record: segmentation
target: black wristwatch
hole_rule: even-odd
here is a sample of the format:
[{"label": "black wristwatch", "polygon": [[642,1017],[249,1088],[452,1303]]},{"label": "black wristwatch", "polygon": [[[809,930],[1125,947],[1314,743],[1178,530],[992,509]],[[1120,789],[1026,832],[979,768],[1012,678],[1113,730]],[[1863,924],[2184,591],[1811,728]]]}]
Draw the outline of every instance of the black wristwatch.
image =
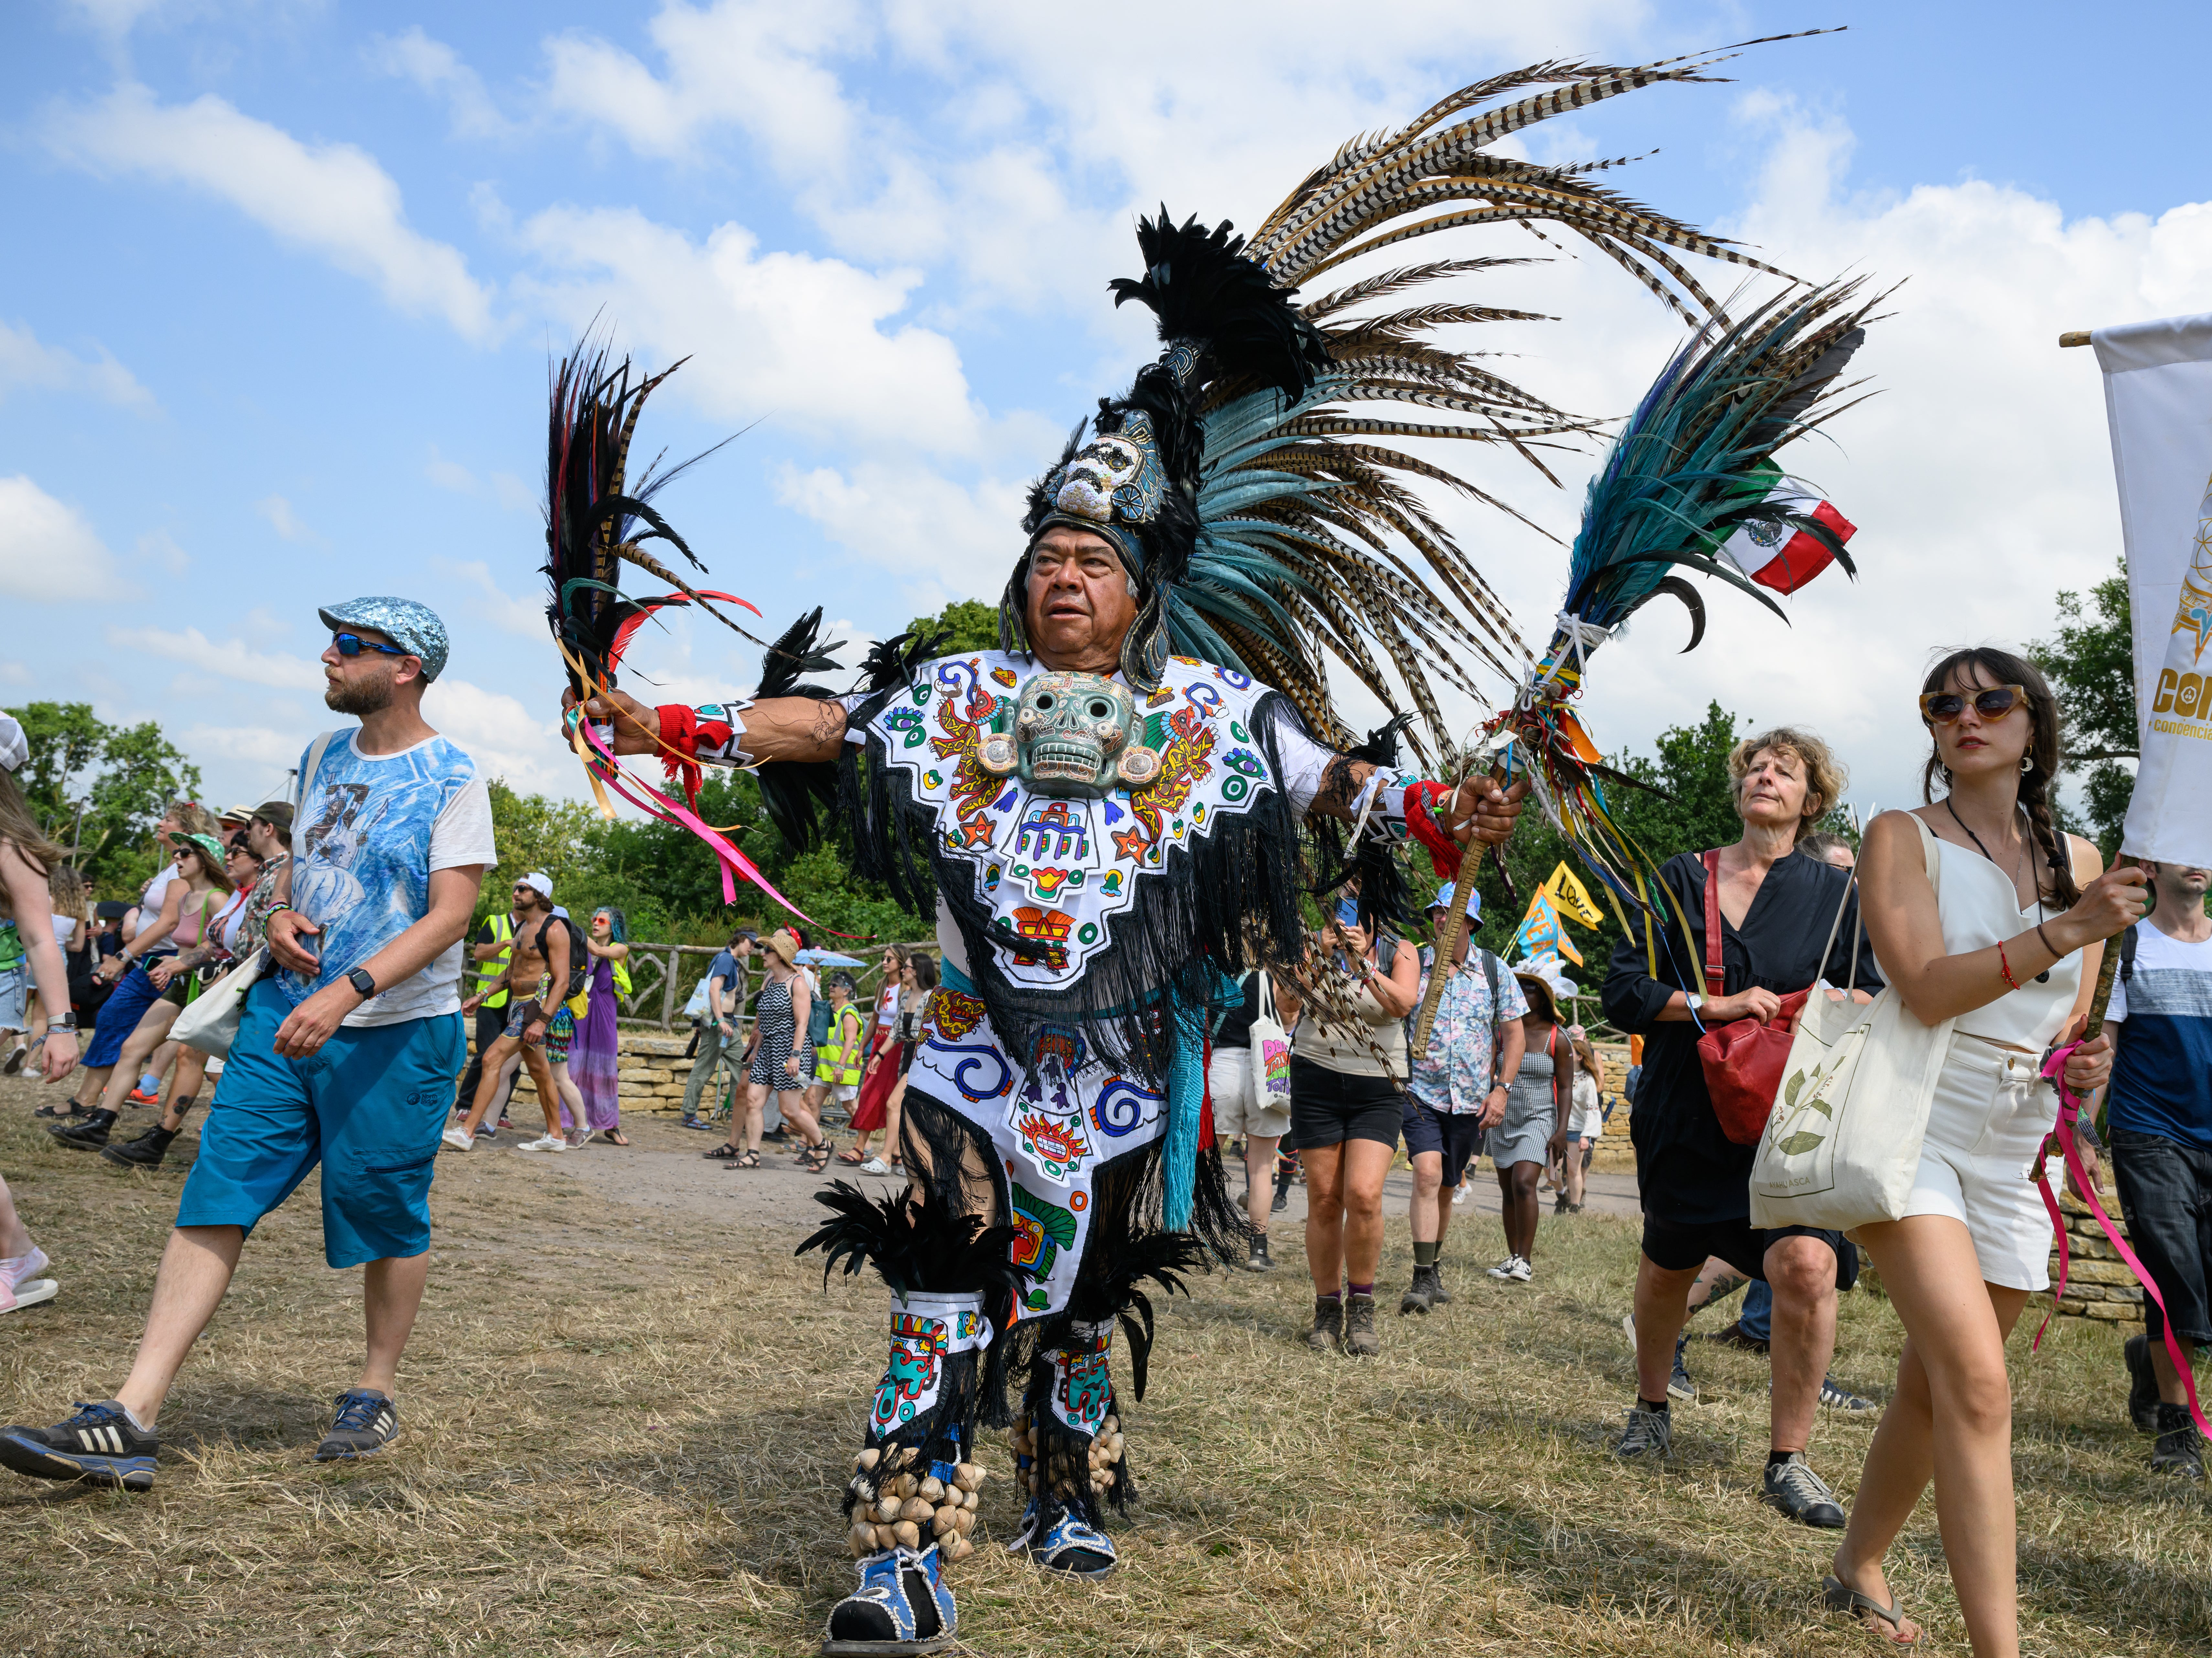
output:
[{"label": "black wristwatch", "polygon": [[364,969],[357,968],[351,970],[345,975],[348,981],[362,997],[368,999],[375,996],[378,988],[372,976]]}]

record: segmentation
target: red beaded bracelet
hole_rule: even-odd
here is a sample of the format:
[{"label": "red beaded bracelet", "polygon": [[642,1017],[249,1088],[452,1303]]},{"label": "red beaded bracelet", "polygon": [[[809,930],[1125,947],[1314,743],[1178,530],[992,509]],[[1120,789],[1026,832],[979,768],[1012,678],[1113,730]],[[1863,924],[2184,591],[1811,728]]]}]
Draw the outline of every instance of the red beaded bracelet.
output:
[{"label": "red beaded bracelet", "polygon": [[2010,971],[2002,940],[1997,943],[2000,957],[2001,974],[2008,986],[2014,991],[2019,991],[2021,987]]}]

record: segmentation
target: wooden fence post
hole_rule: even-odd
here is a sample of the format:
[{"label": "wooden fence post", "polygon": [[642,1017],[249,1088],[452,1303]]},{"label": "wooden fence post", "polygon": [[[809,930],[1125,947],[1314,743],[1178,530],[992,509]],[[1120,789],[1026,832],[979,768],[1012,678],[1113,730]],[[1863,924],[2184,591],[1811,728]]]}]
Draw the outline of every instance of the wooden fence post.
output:
[{"label": "wooden fence post", "polygon": [[659,1027],[665,1030],[672,1029],[676,1004],[674,1000],[678,975],[678,947],[672,945],[668,949],[665,960],[664,975],[665,979]]}]

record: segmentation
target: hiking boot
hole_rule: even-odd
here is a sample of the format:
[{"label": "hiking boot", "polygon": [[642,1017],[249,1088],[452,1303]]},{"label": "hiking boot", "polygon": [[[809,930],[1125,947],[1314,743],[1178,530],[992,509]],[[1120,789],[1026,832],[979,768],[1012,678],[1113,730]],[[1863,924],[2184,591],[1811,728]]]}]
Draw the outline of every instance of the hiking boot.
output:
[{"label": "hiking boot", "polygon": [[397,1404],[382,1392],[353,1388],[336,1397],[337,1412],[332,1427],[318,1446],[314,1455],[316,1461],[349,1460],[374,1454],[397,1435]]},{"label": "hiking boot", "polygon": [[1809,1467],[1802,1452],[1791,1452],[1785,1461],[1768,1464],[1763,1477],[1762,1499],[1792,1520],[1817,1528],[1842,1529],[1847,1525],[1846,1515],[1830,1489]]},{"label": "hiking boot", "polygon": [[1667,1390],[1670,1398],[1692,1403],[1696,1402],[1698,1396],[1696,1385],[1686,1370],[1684,1357],[1687,1339],[1686,1333],[1678,1338],[1674,1349],[1672,1369]]},{"label": "hiking boot", "polygon": [[1435,1303],[1435,1268],[1433,1265],[1415,1265],[1411,1284],[1401,1298],[1398,1311],[1401,1316],[1412,1314],[1427,1314]]},{"label": "hiking boot", "polygon": [[1380,1353],[1380,1344],[1376,1327],[1374,1297],[1349,1292],[1345,1298],[1344,1351],[1353,1356],[1372,1357]]},{"label": "hiking boot", "polygon": [[81,1122],[59,1126],[49,1129],[49,1133],[60,1143],[76,1149],[97,1150],[106,1145],[118,1114],[113,1111],[94,1109]]},{"label": "hiking boot", "polygon": [[1614,1448],[1614,1455],[1624,1460],[1662,1460],[1671,1455],[1672,1430],[1671,1413],[1665,1410],[1650,1410],[1639,1399],[1626,1414],[1625,1432]]},{"label": "hiking boot", "polygon": [[1441,1260],[1431,1265],[1429,1291],[1431,1306],[1442,1306],[1450,1304],[1454,1298],[1443,1284],[1441,1275]]},{"label": "hiking boot", "polygon": [[1258,1233],[1253,1237],[1245,1266],[1246,1270],[1256,1272],[1271,1272],[1276,1268],[1269,1254],[1267,1238],[1266,1233]]},{"label": "hiking boot", "polygon": [[1712,1341],[1753,1353],[1766,1354],[1770,1348],[1770,1340],[1748,1334],[1742,1328],[1741,1321],[1738,1319],[1710,1338]]},{"label": "hiking boot", "polygon": [[1344,1317],[1342,1301],[1339,1297],[1316,1296],[1313,1323],[1305,1339],[1309,1348],[1317,1351],[1330,1351],[1338,1345],[1343,1333]]},{"label": "hiking boot", "polygon": [[2204,1443],[2186,1406],[2161,1402],[2157,1406],[2156,1420],[2158,1433],[2149,1466],[2153,1471],[2196,1480],[2205,1479]]},{"label": "hiking boot", "polygon": [[2130,1380],[2127,1405],[2130,1418],[2139,1432],[2159,1432],[2160,1389],[2149,1352],[2148,1335],[2138,1333],[2124,1342],[2124,1357]]},{"label": "hiking boot", "polygon": [[30,1477],[144,1491],[151,1488],[159,1441],[155,1434],[136,1428],[118,1402],[110,1400],[92,1404],[79,1403],[72,1418],[47,1430],[15,1425],[0,1430],[0,1464]]},{"label": "hiking boot", "polygon": [[119,1145],[109,1145],[100,1148],[100,1157],[110,1163],[127,1167],[157,1168],[162,1163],[167,1149],[181,1131],[163,1129],[157,1125]]}]

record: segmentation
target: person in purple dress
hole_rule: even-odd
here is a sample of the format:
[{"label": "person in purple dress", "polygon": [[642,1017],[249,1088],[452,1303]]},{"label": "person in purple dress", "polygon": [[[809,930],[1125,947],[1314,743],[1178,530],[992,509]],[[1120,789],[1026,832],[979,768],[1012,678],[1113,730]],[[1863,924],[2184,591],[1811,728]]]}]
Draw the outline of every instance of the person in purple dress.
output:
[{"label": "person in purple dress", "polygon": [[592,914],[586,942],[592,961],[587,980],[588,1002],[586,1013],[577,1023],[570,1051],[571,1072],[585,1103],[586,1128],[616,1146],[629,1145],[619,1124],[617,996],[628,994],[626,921],[620,908],[602,906]]}]

